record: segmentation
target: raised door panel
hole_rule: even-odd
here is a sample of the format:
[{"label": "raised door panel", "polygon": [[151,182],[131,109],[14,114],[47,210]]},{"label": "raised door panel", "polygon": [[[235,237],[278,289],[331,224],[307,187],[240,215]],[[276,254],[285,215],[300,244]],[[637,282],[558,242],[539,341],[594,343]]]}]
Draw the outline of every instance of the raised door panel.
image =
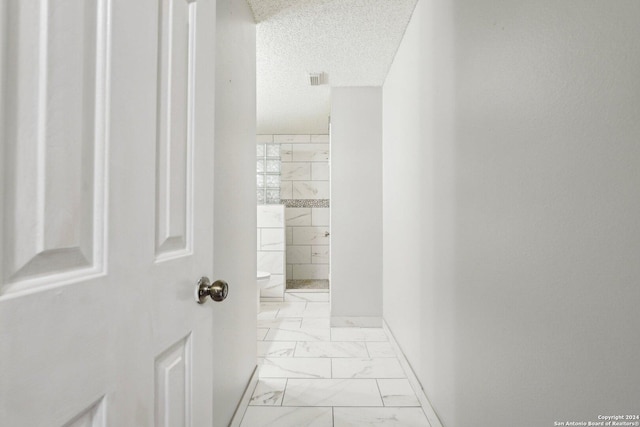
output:
[{"label": "raised door panel", "polygon": [[156,358],[155,367],[155,427],[185,427],[191,425],[191,386],[192,365],[191,346],[190,336],[188,336],[173,345]]},{"label": "raised door panel", "polygon": [[106,424],[106,420],[105,399],[102,398],[64,425],[64,427],[104,427]]},{"label": "raised door panel", "polygon": [[193,112],[194,92],[196,3],[183,0],[160,0],[158,62],[157,135],[156,166],[156,260],[161,261],[191,254],[193,250],[192,236],[193,232]]},{"label": "raised door panel", "polygon": [[106,93],[108,62],[107,35],[109,0],[51,0],[31,1],[11,0],[6,5],[6,95],[4,105],[4,149],[2,161],[4,196],[1,209],[3,228],[0,294],[45,284],[51,285],[85,278],[103,273],[105,266],[106,183],[106,138],[107,98]]}]

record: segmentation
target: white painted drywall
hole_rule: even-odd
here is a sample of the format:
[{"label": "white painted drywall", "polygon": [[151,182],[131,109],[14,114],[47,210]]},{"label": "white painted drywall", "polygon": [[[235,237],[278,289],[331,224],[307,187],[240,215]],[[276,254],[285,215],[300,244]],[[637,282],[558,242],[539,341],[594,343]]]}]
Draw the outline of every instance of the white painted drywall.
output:
[{"label": "white painted drywall", "polygon": [[211,166],[211,173],[215,174],[215,226],[214,267],[213,278],[228,280],[230,288],[228,299],[220,303],[210,302],[216,324],[214,329],[215,359],[211,361],[214,367],[214,427],[228,426],[256,364],[256,229],[255,172],[255,25],[251,11],[245,1],[231,0],[217,0],[216,41],[216,100],[215,160]]},{"label": "white painted drywall", "polygon": [[380,318],[382,314],[382,121],[381,87],[332,88],[331,119],[331,241],[331,317],[369,317]]},{"label": "white painted drywall", "polygon": [[597,415],[638,413],[640,374],[639,364],[640,292],[640,142],[640,2],[624,0],[615,2],[575,1],[420,0],[383,88],[384,216],[384,316],[419,377],[438,414],[447,427],[488,426],[550,427],[556,421],[597,421]]}]

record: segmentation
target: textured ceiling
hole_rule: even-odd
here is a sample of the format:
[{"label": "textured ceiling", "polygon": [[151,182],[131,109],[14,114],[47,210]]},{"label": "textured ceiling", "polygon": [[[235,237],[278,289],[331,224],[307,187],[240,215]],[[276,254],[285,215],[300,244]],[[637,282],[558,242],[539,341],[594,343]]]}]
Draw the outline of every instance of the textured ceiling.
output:
[{"label": "textured ceiling", "polygon": [[[258,132],[263,134],[280,133],[323,133],[327,131],[330,106],[330,86],[382,86],[417,0],[248,0],[257,23],[256,39],[257,93],[257,120]],[[328,76],[328,85],[310,86],[308,73],[325,72]]]}]

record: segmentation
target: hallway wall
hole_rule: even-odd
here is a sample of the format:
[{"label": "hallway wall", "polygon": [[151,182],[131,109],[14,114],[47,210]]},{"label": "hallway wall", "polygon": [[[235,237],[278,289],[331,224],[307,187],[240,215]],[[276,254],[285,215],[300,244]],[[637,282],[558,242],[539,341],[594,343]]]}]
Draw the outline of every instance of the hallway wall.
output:
[{"label": "hallway wall", "polygon": [[[214,371],[214,427],[228,426],[256,365],[256,191],[255,134],[256,112],[255,25],[252,12],[245,1],[233,0],[217,0],[216,39],[216,97],[215,158],[211,168],[215,182],[214,271],[207,274],[228,281],[230,288],[227,300],[212,307],[215,325],[214,332],[215,358],[212,362]],[[233,206],[233,212],[242,212],[242,215],[228,215],[229,206]]]},{"label": "hallway wall", "polygon": [[331,219],[331,321],[333,326],[345,326],[354,321],[353,317],[359,317],[357,326],[381,326],[382,308],[382,168],[382,89],[378,87],[333,87],[332,92],[331,115]]},{"label": "hallway wall", "polygon": [[640,2],[628,0],[611,2],[577,1],[420,0],[383,88],[383,270],[384,316],[418,376],[445,427],[494,426],[550,427],[556,421],[596,421],[598,415],[637,413],[640,400],[637,329],[640,324],[640,262],[640,196],[640,81],[636,72],[640,67]]}]

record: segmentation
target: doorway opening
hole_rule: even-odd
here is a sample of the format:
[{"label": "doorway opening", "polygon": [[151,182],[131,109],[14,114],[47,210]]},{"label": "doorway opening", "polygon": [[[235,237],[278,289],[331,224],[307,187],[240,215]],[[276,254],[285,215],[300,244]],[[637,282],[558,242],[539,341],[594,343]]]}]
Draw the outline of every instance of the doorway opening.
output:
[{"label": "doorway opening", "polygon": [[327,134],[267,135],[258,135],[256,139],[256,165],[258,216],[258,239],[257,254],[258,270],[272,273],[269,282],[262,285],[261,300],[284,300],[286,292],[328,292],[330,287],[330,140]]}]

